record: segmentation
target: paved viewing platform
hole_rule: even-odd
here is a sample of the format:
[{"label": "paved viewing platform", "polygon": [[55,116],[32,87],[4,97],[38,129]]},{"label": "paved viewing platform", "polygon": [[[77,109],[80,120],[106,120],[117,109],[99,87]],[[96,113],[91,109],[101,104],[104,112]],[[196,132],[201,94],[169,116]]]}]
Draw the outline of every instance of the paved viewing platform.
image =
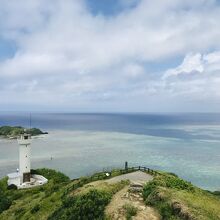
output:
[{"label": "paved viewing platform", "polygon": [[139,183],[143,184],[153,179],[152,175],[146,173],[141,171],[134,171],[136,172],[129,173],[114,177],[110,179],[106,180],[106,182],[111,183],[109,184],[118,182],[122,180],[128,180],[132,183]]}]

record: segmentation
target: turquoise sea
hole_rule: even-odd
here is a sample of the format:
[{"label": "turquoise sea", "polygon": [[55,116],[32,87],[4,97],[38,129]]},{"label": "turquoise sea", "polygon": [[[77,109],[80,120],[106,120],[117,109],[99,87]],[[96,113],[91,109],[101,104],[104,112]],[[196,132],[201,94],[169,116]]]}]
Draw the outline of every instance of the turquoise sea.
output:
[{"label": "turquoise sea", "polygon": [[[49,134],[33,138],[32,147],[32,168],[47,167],[59,170],[73,178],[88,174],[105,169],[110,169],[116,167],[123,167],[125,161],[128,161],[130,166],[137,165],[141,165],[156,169],[173,172],[200,187],[211,190],[220,190],[220,114],[198,114],[196,113],[188,114],[95,114],[76,114],[32,113],[31,119],[32,127],[37,127],[49,132]],[[8,173],[16,170],[18,166],[18,145],[16,140],[0,139],[0,177],[4,176]],[[30,119],[29,113],[6,113],[2,112],[0,115],[0,126],[5,125],[19,125],[29,127]]]}]

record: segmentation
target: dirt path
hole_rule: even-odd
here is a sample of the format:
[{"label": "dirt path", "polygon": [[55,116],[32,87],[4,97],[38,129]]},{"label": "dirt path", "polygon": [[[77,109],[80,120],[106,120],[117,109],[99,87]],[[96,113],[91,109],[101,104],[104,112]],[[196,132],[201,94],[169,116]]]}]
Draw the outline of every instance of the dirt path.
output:
[{"label": "dirt path", "polygon": [[129,192],[129,186],[127,186],[114,195],[110,203],[106,208],[105,214],[112,220],[126,220],[125,214],[125,210],[123,207],[124,205],[129,204],[137,208],[138,209],[137,213],[138,214],[131,219],[136,220],[159,220],[161,219],[159,214],[151,207],[145,206],[141,194],[137,193],[133,193]]},{"label": "dirt path", "polygon": [[110,219],[115,220],[126,220],[126,212],[124,208],[124,205],[129,204],[137,208],[137,215],[132,218],[134,220],[159,220],[161,219],[159,214],[151,207],[145,206],[142,196],[141,192],[130,190],[132,189],[131,185],[135,183],[141,184],[145,183],[153,179],[153,177],[152,176],[140,171],[139,171],[131,173],[127,174],[126,174],[112,178],[106,181],[110,184],[115,183],[122,180],[130,180],[131,186],[128,186],[124,187],[124,188],[114,195],[109,205],[107,206],[105,211],[106,215],[110,217]]}]

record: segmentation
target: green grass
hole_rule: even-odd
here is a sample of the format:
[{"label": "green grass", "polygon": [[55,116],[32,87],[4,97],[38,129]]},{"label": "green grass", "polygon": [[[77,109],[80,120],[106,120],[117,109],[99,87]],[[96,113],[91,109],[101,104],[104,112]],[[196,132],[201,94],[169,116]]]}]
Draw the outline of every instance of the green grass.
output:
[{"label": "green grass", "polygon": [[49,217],[49,220],[66,219],[104,219],[104,210],[106,205],[110,202],[111,198],[111,194],[105,191],[103,191],[94,189],[84,194],[68,197],[63,200],[62,206]]},{"label": "green grass", "polygon": [[210,220],[216,220],[220,219],[220,201],[219,197],[207,191],[202,190],[194,186],[190,183],[183,180],[174,175],[168,174],[163,174],[156,176],[152,181],[145,185],[143,192],[143,196],[147,204],[152,206],[158,209],[163,219],[187,219]]},{"label": "green grass", "polygon": [[[113,195],[129,183],[125,181],[113,184],[109,184],[102,181],[91,182],[95,179],[106,179],[105,172],[92,175],[92,177],[84,177],[77,180],[71,181],[68,177],[61,173],[50,169],[39,169],[31,172],[43,175],[50,180],[48,184],[30,189],[19,190],[7,189],[7,178],[0,180],[0,220],[27,220],[31,219],[35,220],[73,219],[105,219],[104,212],[105,207],[110,201]],[[218,192],[212,193],[198,188],[172,174],[161,173],[155,176],[153,180],[144,186],[143,197],[146,204],[153,206],[159,211],[163,219],[168,220],[188,219],[209,220],[216,220],[220,219],[220,197]],[[124,207],[127,214],[127,219],[131,219],[135,215],[135,211],[134,207]],[[120,175],[120,171],[116,170],[112,172],[112,176]]]},{"label": "green grass", "polygon": [[194,193],[190,193],[186,191],[180,192],[182,191],[172,193],[172,198],[176,198],[183,203],[188,207],[189,207],[189,211],[198,219],[203,220],[207,219],[211,219],[215,220],[220,219],[220,199],[217,197],[207,192],[197,189]]},{"label": "green grass", "polygon": [[132,220],[132,217],[137,215],[137,213],[138,209],[132,205],[130,204],[125,204],[123,207],[125,211],[126,216],[126,220]]},{"label": "green grass", "polygon": [[[7,190],[7,184],[4,180],[4,184],[2,183],[4,186],[4,192],[7,197],[11,202],[10,208],[0,213],[0,220],[31,219],[48,219],[49,215],[50,215],[58,208],[63,204],[61,199],[66,189],[66,187],[70,182],[69,178],[62,173],[47,169],[40,169],[35,172],[39,174],[45,175],[49,180],[48,184],[34,188],[30,189],[18,190]],[[63,177],[63,181],[61,181],[61,177]]]},{"label": "green grass", "polygon": [[[0,219],[3,220],[30,220],[62,219],[70,219],[71,215],[75,219],[81,219],[83,209],[84,219],[95,219],[104,218],[104,209],[111,199],[112,195],[129,183],[126,181],[114,184],[101,183],[93,187],[94,186],[85,185],[92,181],[93,178],[88,177],[80,178],[79,180],[71,181],[68,177],[61,173],[54,170],[46,169],[39,169],[35,170],[32,170],[32,173],[43,175],[49,180],[47,184],[35,188],[19,190],[7,190],[7,178],[2,179],[0,182],[0,208],[2,203],[2,210],[0,209]],[[75,214],[71,214],[73,210]],[[104,174],[102,179],[105,179]]]},{"label": "green grass", "polygon": [[68,195],[62,198],[62,203],[61,207],[54,212],[49,218],[49,220],[64,219],[74,219],[85,220],[89,219],[94,220],[101,220],[105,219],[104,211],[106,206],[110,202],[113,195],[129,183],[126,181],[122,181],[114,184],[110,184],[103,182],[98,181],[93,185],[87,184],[80,188],[70,191]]}]

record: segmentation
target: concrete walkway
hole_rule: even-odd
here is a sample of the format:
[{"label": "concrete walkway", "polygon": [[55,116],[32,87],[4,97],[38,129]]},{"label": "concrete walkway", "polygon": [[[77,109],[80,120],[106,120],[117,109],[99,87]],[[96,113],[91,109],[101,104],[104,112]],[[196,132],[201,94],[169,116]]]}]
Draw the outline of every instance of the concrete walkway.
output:
[{"label": "concrete walkway", "polygon": [[123,180],[130,180],[131,183],[140,183],[142,184],[147,182],[153,179],[154,178],[150,175],[144,172],[140,171],[135,171],[137,172],[134,172],[117,176],[105,181],[106,182],[112,184],[110,183],[115,183],[120,181]]}]

